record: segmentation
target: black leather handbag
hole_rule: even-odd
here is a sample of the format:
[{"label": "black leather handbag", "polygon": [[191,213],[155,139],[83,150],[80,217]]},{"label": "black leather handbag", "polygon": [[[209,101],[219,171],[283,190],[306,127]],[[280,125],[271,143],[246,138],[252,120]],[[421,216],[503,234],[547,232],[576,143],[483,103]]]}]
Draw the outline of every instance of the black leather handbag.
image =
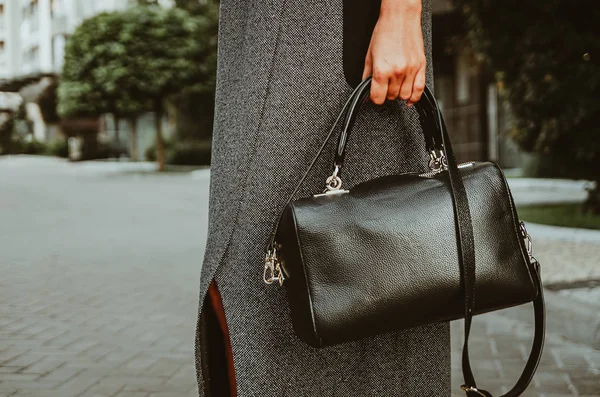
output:
[{"label": "black leather handbag", "polygon": [[[462,362],[465,383],[462,387],[469,397],[492,395],[477,387],[470,367],[468,345],[472,316],[534,301],[535,332],[531,355],[518,382],[506,396],[519,396],[530,383],[541,356],[544,337],[544,302],[538,262],[531,254],[531,240],[517,214],[509,188],[501,170],[494,162],[473,162],[457,165],[442,115],[431,91],[426,89],[421,100],[416,105],[430,157],[430,172],[383,176],[357,185],[348,190],[342,189],[341,173],[346,142],[361,104],[368,97],[371,78],[366,78],[354,91],[346,103],[323,144],[291,195],[273,230],[265,257],[264,281],[269,284],[276,282],[286,287],[294,329],[299,339],[315,347],[323,347],[395,330],[464,318],[465,334]],[[344,123],[339,139],[333,174],[327,179],[325,192],[291,201],[342,119]]]}]

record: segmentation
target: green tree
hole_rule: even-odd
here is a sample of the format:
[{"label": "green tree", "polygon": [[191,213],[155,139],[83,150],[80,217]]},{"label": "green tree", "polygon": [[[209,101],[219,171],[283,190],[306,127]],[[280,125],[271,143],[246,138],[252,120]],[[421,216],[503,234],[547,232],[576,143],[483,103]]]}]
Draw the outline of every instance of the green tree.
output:
[{"label": "green tree", "polygon": [[[178,139],[190,140],[209,141],[212,133],[214,111],[214,78],[206,81],[200,81],[196,83],[208,85],[198,90],[191,88],[172,99],[172,108],[176,121],[176,133]],[[217,37],[218,33],[219,0],[174,0],[174,6],[187,11],[190,15],[200,17],[200,23],[204,25],[203,34],[195,38],[205,44],[206,50],[202,60],[205,68],[215,75],[216,71]],[[149,6],[158,4],[157,0],[134,0],[133,3],[138,6]]]},{"label": "green tree", "polygon": [[[183,95],[191,94],[212,96],[215,78],[216,34],[213,16],[191,16],[187,11],[176,8],[163,9],[157,6],[148,5],[143,7],[135,7],[123,12],[103,13],[86,20],[76,29],[66,48],[62,79],[58,92],[59,102],[58,111],[62,117],[77,117],[98,116],[105,113],[112,113],[117,121],[122,118],[129,119],[134,135],[138,135],[135,121],[140,113],[149,110],[155,113],[157,159],[160,171],[164,169],[165,155],[162,122],[167,101],[173,103]],[[137,153],[136,147],[131,152]],[[138,141],[134,136],[132,142]]]},{"label": "green tree", "polygon": [[13,137],[14,127],[14,115],[7,112],[2,112],[0,115],[0,155],[13,153],[14,149],[13,146],[15,146]]},{"label": "green tree", "polygon": [[[209,79],[197,82],[201,86],[177,97],[175,105],[177,124],[177,138],[187,140],[197,140],[205,142],[210,141],[212,134],[214,111],[214,101],[215,79]],[[206,69],[214,76],[216,72],[216,64],[219,8],[218,1],[182,0],[176,0],[175,5],[204,20],[204,34],[196,39],[204,41],[206,51],[202,61]]]},{"label": "green tree", "polygon": [[500,85],[504,90],[515,117],[515,124],[511,135],[523,150],[538,152],[543,158],[550,159],[557,175],[572,178],[587,178],[596,181],[596,188],[590,192],[586,207],[600,214],[600,127],[597,122],[600,115],[600,42],[597,31],[600,20],[600,7],[589,7],[572,0],[550,0],[542,3],[511,0],[501,1],[479,0],[454,0],[464,13],[473,47],[480,53],[495,72]]},{"label": "green tree", "polygon": [[41,92],[36,101],[40,109],[41,114],[43,119],[46,124],[57,124],[60,122],[60,118],[57,112],[57,89],[58,85],[57,80],[53,79],[47,87]]},{"label": "green tree", "polygon": [[120,34],[127,20],[123,13],[113,12],[100,14],[86,20],[78,27],[67,45],[61,83],[58,90],[59,103],[58,112],[65,117],[75,118],[82,117],[96,117],[109,112],[114,116],[117,141],[119,120],[125,118],[131,124],[132,138],[131,158],[137,160],[137,116],[150,109],[150,104],[144,95],[144,91],[136,75],[138,71],[130,65],[126,56],[126,47],[121,41]]},{"label": "green tree", "polygon": [[149,6],[132,8],[123,13],[125,22],[118,38],[125,49],[123,60],[134,73],[140,94],[148,100],[155,115],[157,158],[160,170],[164,170],[165,154],[162,120],[165,112],[166,103],[175,101],[181,96],[192,92],[199,95],[212,92],[215,78],[213,63],[215,42],[200,39],[211,33],[212,20],[204,16],[192,16],[184,10],[176,8],[163,9],[159,7]]},{"label": "green tree", "polygon": [[[64,65],[58,90],[58,115],[66,119],[95,118],[107,113],[112,113],[118,121],[119,113],[115,105],[114,88],[107,84],[102,77],[107,74],[105,69],[110,66],[122,51],[118,44],[119,31],[122,25],[122,20],[119,13],[101,13],[84,21],[75,31],[69,40],[65,49]],[[86,141],[91,138],[86,136]]]},{"label": "green tree", "polygon": [[174,0],[175,6],[183,9],[187,11],[193,15],[206,15],[214,10],[216,5],[218,9],[219,0]]}]

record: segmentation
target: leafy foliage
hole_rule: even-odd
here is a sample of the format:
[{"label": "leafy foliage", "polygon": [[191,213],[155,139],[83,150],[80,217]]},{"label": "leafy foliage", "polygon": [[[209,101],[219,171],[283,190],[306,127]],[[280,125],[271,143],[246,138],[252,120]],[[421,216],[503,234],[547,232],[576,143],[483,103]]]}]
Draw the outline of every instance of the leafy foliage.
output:
[{"label": "leafy foliage", "polygon": [[183,9],[187,11],[193,15],[206,15],[216,9],[215,5],[219,4],[219,0],[174,0],[175,6]]},{"label": "leafy foliage", "polygon": [[65,51],[65,57],[60,86],[58,90],[58,114],[64,118],[94,117],[106,113],[121,113],[116,104],[116,96],[120,91],[117,83],[123,76],[123,70],[120,66],[119,58],[125,51],[124,47],[118,42],[119,34],[124,22],[121,13],[102,13],[85,20],[75,31],[68,42]]},{"label": "leafy foliage", "polygon": [[57,90],[58,84],[56,80],[54,80],[42,91],[37,99],[37,103],[40,109],[40,111],[45,123],[50,124],[56,124],[60,122],[60,118],[57,112]]},{"label": "leafy foliage", "polygon": [[162,127],[160,122],[166,101],[173,101],[185,94],[212,95],[214,91],[216,55],[216,8],[205,15],[192,16],[185,10],[178,8],[165,9],[146,2],[146,6],[131,8],[123,12],[103,13],[84,21],[70,39],[65,52],[65,62],[59,94],[59,114],[66,117],[98,116],[104,113],[112,113],[117,117],[131,117],[148,110],[154,111],[156,116],[158,158],[161,169],[164,162],[164,149],[162,145]]},{"label": "leafy foliage", "polygon": [[[169,140],[165,141],[166,159],[167,164],[174,165],[210,165],[211,159],[211,140],[206,140],[202,141],[196,140],[181,140],[173,141]],[[156,161],[156,147],[151,147],[146,151],[145,156],[148,161]]]},{"label": "leafy foliage", "polygon": [[219,10],[219,2],[215,0],[175,0],[175,6],[183,9],[202,20],[204,34],[198,37],[197,40],[202,40],[206,45],[203,57],[202,56],[204,67],[212,77],[199,83],[203,85],[177,96],[174,102],[177,120],[177,137],[184,140],[198,140],[203,141],[211,138],[212,133],[214,113],[214,100],[216,65]]},{"label": "leafy foliage", "polygon": [[19,154],[24,153],[31,154],[35,154],[40,144],[32,139],[31,130],[31,121],[27,119],[26,103],[22,100],[15,112],[11,113],[7,112],[0,115],[0,154]]},{"label": "leafy foliage", "polygon": [[141,94],[148,99],[155,113],[156,119],[158,161],[160,169],[164,169],[165,157],[161,120],[166,100],[173,101],[182,95],[194,93],[200,95],[213,92],[215,76],[214,59],[216,55],[216,35],[212,34],[215,25],[209,16],[200,16],[192,17],[187,11],[177,8],[164,9],[149,6],[133,8],[124,13],[127,22],[120,33],[120,41],[127,50],[124,56],[130,68],[136,71],[135,74]]},{"label": "leafy foliage", "polygon": [[201,40],[205,36],[210,36],[208,30],[214,27],[207,17],[192,17],[186,11],[176,8],[165,9],[151,6],[132,8],[122,14],[126,22],[119,33],[119,43],[125,50],[122,58],[135,77],[137,83],[133,90],[138,90],[151,100],[155,106],[174,95],[190,91],[201,92],[212,87],[214,80],[214,69],[210,67],[215,51],[216,40]]},{"label": "leafy foliage", "polygon": [[[474,0],[455,0],[465,15],[474,48],[483,55],[496,73],[500,86],[504,88],[515,118],[515,124],[511,135],[523,150],[537,152],[550,159],[562,177],[593,179],[600,183],[600,127],[596,121],[600,116],[600,42],[597,31],[600,20],[600,7],[587,7],[583,3],[566,0],[552,0],[541,2]],[[600,202],[596,208],[600,212]]]},{"label": "leafy foliage", "polygon": [[58,157],[66,158],[69,156],[69,152],[68,143],[66,139],[57,139],[52,142],[48,144],[46,149],[48,154]]}]

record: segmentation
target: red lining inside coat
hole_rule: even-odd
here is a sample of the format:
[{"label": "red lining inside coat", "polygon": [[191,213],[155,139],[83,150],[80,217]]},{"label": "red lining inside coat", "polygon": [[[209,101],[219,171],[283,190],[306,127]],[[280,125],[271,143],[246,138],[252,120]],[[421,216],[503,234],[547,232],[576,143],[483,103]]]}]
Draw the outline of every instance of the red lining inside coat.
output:
[{"label": "red lining inside coat", "polygon": [[233,357],[228,328],[221,296],[215,280],[212,281],[208,289],[208,296],[210,300],[210,303],[216,315],[223,338],[225,348],[225,352],[224,352],[227,364],[227,376],[229,383],[231,394],[232,397],[237,397],[237,388],[235,378],[235,374],[233,362]]}]

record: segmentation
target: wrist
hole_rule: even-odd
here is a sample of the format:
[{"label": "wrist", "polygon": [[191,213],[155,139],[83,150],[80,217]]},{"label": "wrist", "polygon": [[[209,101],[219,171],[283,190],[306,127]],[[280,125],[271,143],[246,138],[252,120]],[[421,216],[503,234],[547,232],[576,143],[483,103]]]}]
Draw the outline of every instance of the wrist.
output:
[{"label": "wrist", "polygon": [[394,16],[405,15],[403,16],[412,15],[420,17],[422,9],[422,0],[381,0],[380,16]]}]

